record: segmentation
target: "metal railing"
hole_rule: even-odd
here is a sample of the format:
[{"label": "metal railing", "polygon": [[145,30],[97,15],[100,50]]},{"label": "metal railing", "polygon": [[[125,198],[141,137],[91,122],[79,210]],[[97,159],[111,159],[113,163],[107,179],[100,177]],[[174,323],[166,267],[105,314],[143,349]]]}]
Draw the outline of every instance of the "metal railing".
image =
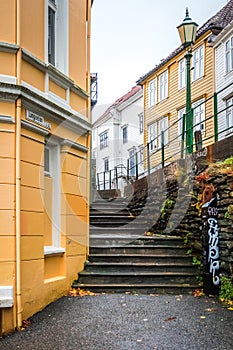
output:
[{"label": "metal railing", "polygon": [[[132,182],[132,181],[149,174],[157,169],[162,167],[180,158],[184,158],[185,154],[202,149],[212,143],[217,142],[221,137],[228,136],[228,134],[233,133],[233,115],[232,118],[232,125],[219,131],[219,120],[222,115],[226,116],[227,110],[232,109],[232,115],[233,113],[233,105],[229,105],[225,108],[218,110],[218,95],[229,88],[233,91],[233,82],[228,85],[211,96],[193,108],[188,112],[193,114],[196,109],[203,106],[206,113],[205,119],[198,122],[192,126],[191,130],[193,135],[193,143],[188,147],[191,147],[191,151],[186,147],[185,138],[190,129],[186,130],[185,125],[185,120],[189,117],[188,113],[183,115],[177,120],[171,124],[143,147],[143,157],[141,157],[142,151],[135,152],[133,162],[132,159],[132,155],[127,161],[127,168],[122,164],[109,171],[100,173],[97,174],[97,189],[105,189],[118,188],[119,178],[124,179],[126,183]],[[178,135],[179,125],[182,125],[182,132]]]}]

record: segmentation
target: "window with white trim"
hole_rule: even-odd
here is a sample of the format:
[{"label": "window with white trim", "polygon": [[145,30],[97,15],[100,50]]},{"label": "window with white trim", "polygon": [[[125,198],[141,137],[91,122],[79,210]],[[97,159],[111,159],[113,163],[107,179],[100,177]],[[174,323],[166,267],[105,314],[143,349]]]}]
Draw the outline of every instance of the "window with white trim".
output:
[{"label": "window with white trim", "polygon": [[227,100],[226,101],[226,128],[230,130],[225,131],[227,132],[225,133],[231,133],[233,130],[233,97],[232,97]]},{"label": "window with white trim", "polygon": [[107,129],[106,131],[105,131],[99,135],[100,145],[100,150],[109,146],[109,133]]},{"label": "window with white trim", "polygon": [[148,139],[149,147],[149,151],[152,152],[156,151],[156,142],[155,138],[157,133],[156,125],[157,127],[156,123],[155,123],[148,125]]},{"label": "window with white trim", "polygon": [[68,73],[68,47],[69,43],[68,36],[68,22],[69,2],[62,0],[47,0],[47,23],[47,27],[45,28],[45,32],[47,36],[46,40],[47,46],[45,49],[47,53],[47,58],[48,62],[57,68],[61,71],[66,74]]},{"label": "window with white trim", "polygon": [[180,61],[179,62],[179,85],[178,83],[179,89],[183,89],[186,85],[186,62],[185,58]]},{"label": "window with white trim", "polygon": [[204,44],[197,49],[193,51],[193,59],[192,57],[193,63],[192,67],[193,69],[193,81],[194,81],[204,76]]},{"label": "window with white trim", "polygon": [[45,225],[44,246],[44,250],[45,254],[60,253],[65,251],[61,246],[61,226],[60,219],[61,213],[60,204],[61,200],[60,189],[60,146],[57,142],[46,143],[44,150],[44,176],[45,174],[44,183],[44,203],[45,219],[44,221]]},{"label": "window with white trim", "polygon": [[153,80],[149,82],[148,87],[148,107],[150,107],[154,106],[157,102],[157,78],[153,79]]},{"label": "window with white trim", "polygon": [[233,36],[228,40],[226,42],[225,48],[226,52],[225,50],[226,64],[226,73],[231,72],[229,71],[233,70]]},{"label": "window with white trim", "polygon": [[136,151],[135,147],[132,147],[132,148],[128,150],[129,154],[129,175],[131,176],[135,176],[136,174]]},{"label": "window with white trim", "polygon": [[193,112],[193,119],[194,131],[201,130],[199,131],[204,132],[205,130],[205,106],[204,99],[201,99],[192,104]]},{"label": "window with white trim", "polygon": [[[192,104],[193,112],[193,127],[194,125],[193,131],[201,130],[203,133],[205,130],[205,106],[204,99],[201,99]],[[179,110],[178,111],[178,138],[180,142],[182,139],[183,118],[183,116],[186,112],[186,110],[187,109],[183,108]],[[186,121],[186,115],[185,117],[185,123]]]},{"label": "window with white trim", "polygon": [[140,134],[143,133],[144,126],[143,113],[142,113],[140,114],[139,115],[139,132]]},{"label": "window with white trim", "polygon": [[108,158],[104,158],[104,171],[107,172],[109,171],[109,158],[107,157]]},{"label": "window with white trim", "polygon": [[123,126],[122,129],[122,136],[123,144],[127,143],[128,141],[128,127],[127,126]]},{"label": "window with white trim", "polygon": [[138,161],[140,165],[143,161],[143,154],[144,148],[143,144],[141,145],[139,145],[138,148]]},{"label": "window with white trim", "polygon": [[180,141],[182,140],[183,124],[183,116],[185,113],[186,109],[185,108],[181,108],[183,109],[178,110],[178,140]]},{"label": "window with white trim", "polygon": [[167,145],[168,141],[168,117],[166,116],[158,121],[158,147],[161,147],[162,145],[162,130],[164,133],[164,146]]},{"label": "window with white trim", "polygon": [[162,73],[159,77],[159,101],[161,101],[167,98],[168,96],[168,72],[166,69],[166,71]]}]

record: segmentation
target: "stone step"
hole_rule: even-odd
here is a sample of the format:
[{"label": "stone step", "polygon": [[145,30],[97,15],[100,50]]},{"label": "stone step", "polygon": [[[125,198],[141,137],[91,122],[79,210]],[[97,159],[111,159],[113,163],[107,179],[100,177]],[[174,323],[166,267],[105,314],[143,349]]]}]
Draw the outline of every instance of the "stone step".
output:
[{"label": "stone step", "polygon": [[140,263],[130,263],[126,264],[122,262],[117,263],[105,262],[85,262],[85,271],[90,272],[97,273],[103,271],[107,273],[134,272],[139,273],[156,272],[164,273],[167,272],[179,272],[196,273],[196,267],[190,264],[190,261],[186,262],[172,263],[168,261],[167,263],[160,263],[154,262],[144,263],[138,262]]},{"label": "stone step", "polygon": [[184,246],[180,246],[176,245],[175,247],[171,247],[170,245],[161,244],[163,245],[158,244],[154,246],[155,245],[135,245],[131,244],[133,245],[119,246],[113,246],[105,247],[107,246],[90,247],[90,254],[95,254],[110,255],[114,254],[121,255],[138,254],[145,255],[149,255],[153,254],[158,255],[165,255],[163,254],[172,255],[176,255],[176,256],[185,254],[187,250]]},{"label": "stone step", "polygon": [[173,254],[165,254],[161,255],[151,254],[129,254],[125,255],[119,254],[90,254],[88,258],[89,261],[91,262],[120,263],[130,264],[133,263],[140,263],[144,264],[153,263],[161,264],[172,263],[177,263],[177,264],[189,262],[192,266],[192,258],[185,254],[177,256],[176,254],[172,255]]},{"label": "stone step", "polygon": [[196,284],[196,279],[197,273],[189,272],[136,272],[114,272],[110,273],[106,272],[97,272],[83,271],[78,274],[78,280],[79,284],[114,284],[112,283],[121,284],[126,284],[130,285],[141,284],[156,284],[156,285],[165,283],[166,284],[182,284],[180,285],[189,284]]},{"label": "stone step", "polygon": [[[90,247],[101,246],[117,246],[132,245],[130,244],[137,245],[156,245],[156,244],[169,246],[173,246],[177,244],[179,245],[183,245],[183,238],[174,236],[164,238],[163,236],[149,236],[134,234],[114,234],[102,233],[98,234],[92,233],[90,235]],[[188,247],[185,248],[188,250]]]},{"label": "stone step", "polygon": [[85,284],[81,284],[74,280],[72,287],[75,288],[80,288],[84,290],[89,290],[93,292],[100,293],[105,292],[124,293],[128,292],[128,293],[159,294],[175,294],[173,295],[182,294],[192,294],[194,290],[200,288],[200,285],[196,283],[190,284],[176,284],[172,283],[172,284],[167,283],[153,284],[126,284],[128,283],[122,284],[118,284],[114,283],[110,284],[91,284],[93,283]]}]

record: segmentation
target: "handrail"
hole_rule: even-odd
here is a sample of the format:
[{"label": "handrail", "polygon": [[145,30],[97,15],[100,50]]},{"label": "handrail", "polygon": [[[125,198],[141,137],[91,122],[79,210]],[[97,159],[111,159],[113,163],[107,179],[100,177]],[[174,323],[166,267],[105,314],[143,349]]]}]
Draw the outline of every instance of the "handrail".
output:
[{"label": "handrail", "polygon": [[[124,178],[127,183],[137,179],[144,175],[148,175],[155,169],[162,167],[171,162],[180,158],[183,158],[187,151],[187,147],[185,143],[185,134],[191,130],[186,130],[185,119],[187,115],[185,112],[182,116],[172,123],[158,135],[148,142],[146,144],[142,150],[134,153],[134,165],[130,167],[130,158],[132,161],[132,157],[128,158],[127,163],[127,168],[123,163],[106,172],[97,173],[97,189],[104,188],[102,189],[112,188],[110,181],[115,180],[116,184],[118,183],[118,179]],[[233,82],[232,82],[201,102],[188,112],[192,114],[195,110],[203,105],[210,107],[209,103],[213,102],[212,111],[213,109],[213,114],[205,117],[206,118],[194,124],[191,129],[193,134],[199,129],[201,132],[201,140],[195,141],[193,138],[193,143],[191,146],[192,150],[194,146],[197,150],[202,145],[206,146],[219,140],[219,136],[228,134],[228,131],[233,133],[233,126],[219,130],[219,115],[226,112],[228,109],[233,107],[233,104],[220,109],[218,105],[218,98],[219,94],[233,86]],[[212,120],[212,127],[213,133],[210,134],[207,129]],[[178,127],[181,122],[182,128],[182,133],[178,134]],[[139,174],[139,166],[143,164],[143,172]],[[139,152],[143,152],[143,158],[140,162]],[[119,167],[125,171],[122,174],[118,171]],[[166,134],[169,141],[165,144],[165,136]],[[155,149],[151,146],[155,144],[159,146]],[[98,181],[100,176],[102,176],[102,182]],[[112,171],[114,171],[114,178],[111,177]],[[203,122],[205,126],[203,130],[202,129]]]}]

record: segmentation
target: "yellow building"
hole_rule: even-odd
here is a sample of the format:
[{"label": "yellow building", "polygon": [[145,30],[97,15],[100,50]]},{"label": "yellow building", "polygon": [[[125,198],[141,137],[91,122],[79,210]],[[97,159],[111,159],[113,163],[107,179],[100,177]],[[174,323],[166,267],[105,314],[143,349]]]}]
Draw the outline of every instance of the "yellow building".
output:
[{"label": "yellow building", "polygon": [[78,271],[82,270],[88,249],[89,215],[89,153],[90,131],[90,20],[92,0],[1,0],[0,23],[0,200],[0,334],[21,326],[22,320],[27,318],[67,292]]},{"label": "yellow building", "polygon": [[[148,144],[148,150],[150,161],[150,167],[156,167],[161,165],[161,132],[164,131],[165,157],[165,163],[181,157],[182,139],[182,117],[185,112],[186,100],[186,67],[185,48],[181,45],[151,70],[136,82],[143,86],[144,94],[144,109],[145,127],[147,131],[144,138],[144,145]],[[212,117],[214,113],[214,105],[212,97],[215,91],[214,51],[212,45],[213,40],[225,26],[229,24],[233,17],[233,1],[230,0],[219,12],[212,17],[198,29],[195,42],[192,48],[191,71],[191,94],[193,113],[193,131],[201,130],[203,142],[202,147],[214,142],[214,120]]]}]

